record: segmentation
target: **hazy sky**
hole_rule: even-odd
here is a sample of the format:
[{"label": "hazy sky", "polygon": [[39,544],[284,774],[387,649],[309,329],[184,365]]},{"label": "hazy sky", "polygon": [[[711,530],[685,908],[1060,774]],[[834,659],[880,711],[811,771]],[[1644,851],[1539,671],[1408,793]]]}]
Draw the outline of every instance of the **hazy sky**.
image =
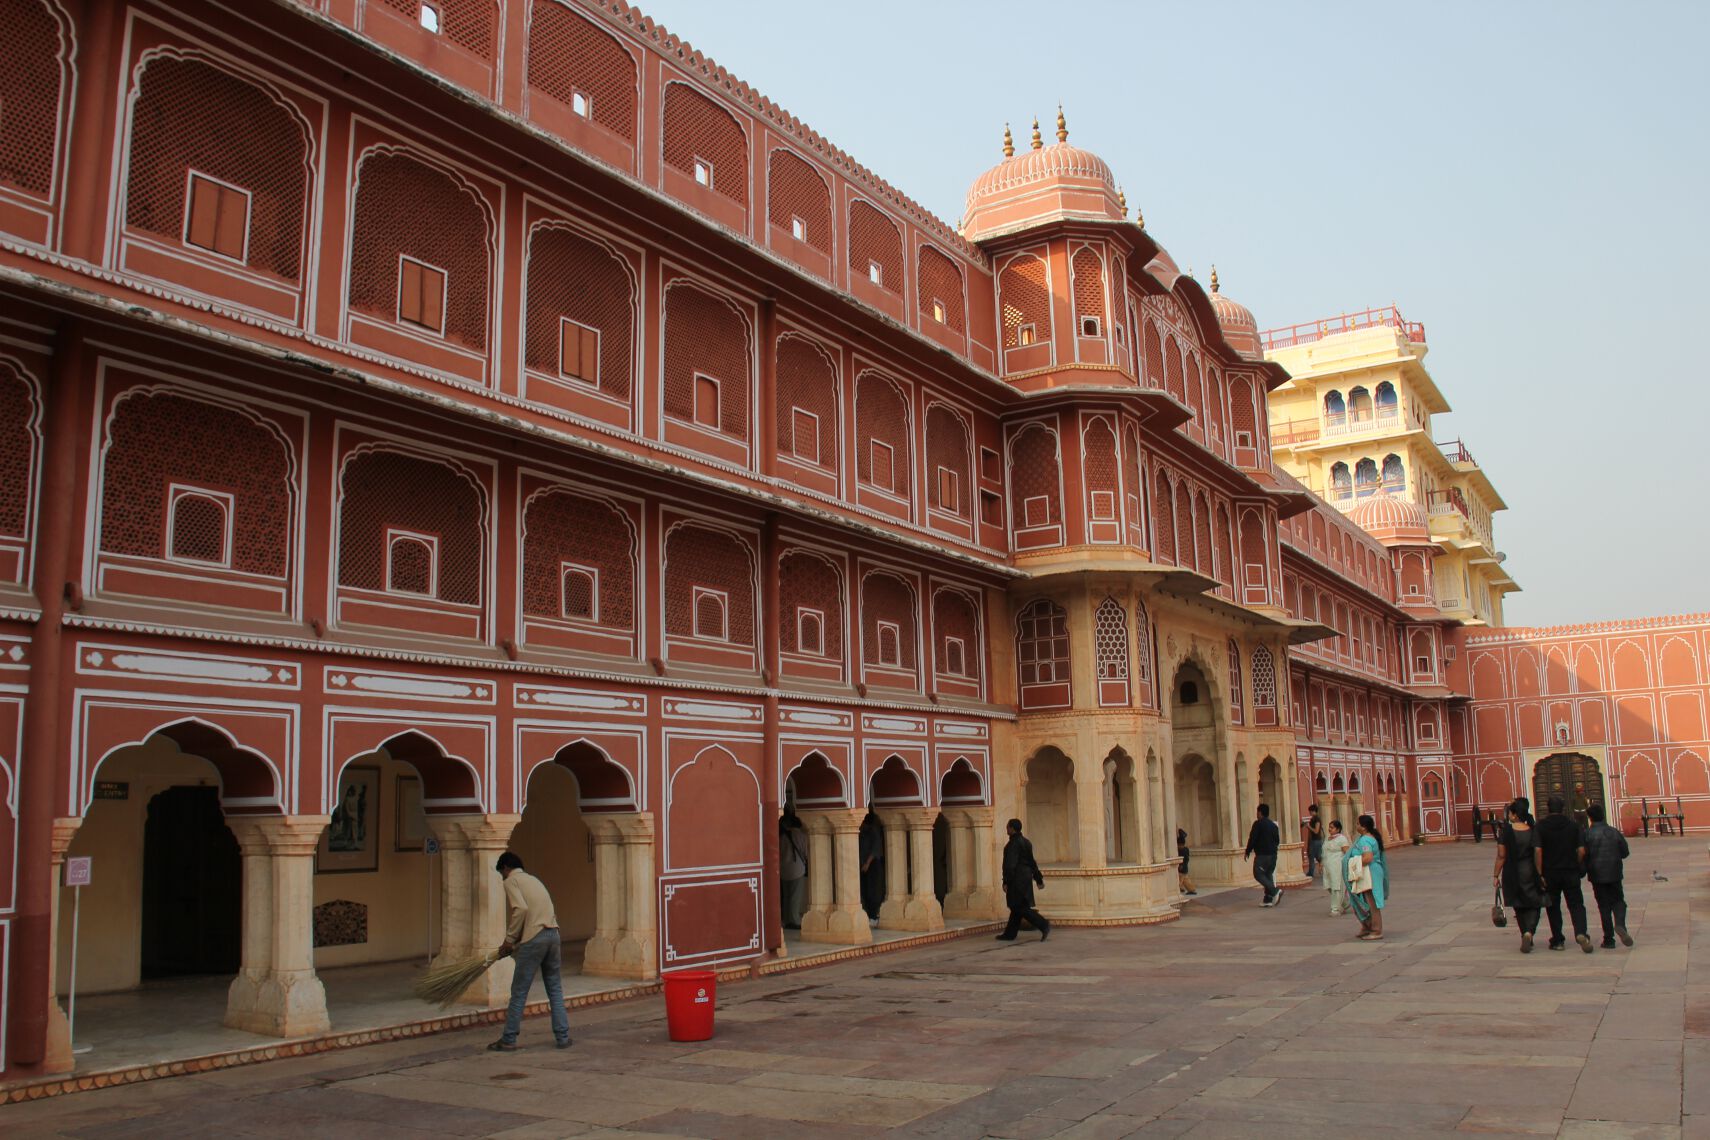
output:
[{"label": "hazy sky", "polygon": [[1550,624],[1710,610],[1710,369],[1705,368],[1710,233],[1710,3],[1443,3],[1199,2],[1065,3],[723,0],[639,0],[640,8],[952,224],[960,217],[967,185],[997,159],[1005,120],[1022,146],[1035,113],[1048,137],[1061,99],[1073,140],[1107,160],[1153,235],[1204,282],[1214,261],[1225,292],[1252,308],[1264,328],[1393,302],[1428,329],[1428,367],[1456,412],[1435,419],[1438,440],[1463,439],[1510,505],[1495,521],[1496,537],[1523,592],[1509,597],[1509,624]]}]

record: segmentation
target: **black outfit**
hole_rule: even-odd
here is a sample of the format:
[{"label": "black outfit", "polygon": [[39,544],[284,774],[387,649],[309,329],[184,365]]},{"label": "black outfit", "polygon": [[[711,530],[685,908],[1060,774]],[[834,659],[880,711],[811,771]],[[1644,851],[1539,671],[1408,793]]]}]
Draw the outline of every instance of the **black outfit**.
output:
[{"label": "black outfit", "polygon": [[1627,907],[1624,896],[1623,862],[1630,854],[1629,842],[1617,829],[1605,823],[1595,823],[1588,828],[1584,837],[1587,876],[1592,885],[1603,933],[1603,946],[1613,948],[1617,932],[1625,944],[1631,945],[1632,941],[1626,930]]},{"label": "black outfit", "polygon": [[1324,825],[1318,816],[1309,816],[1307,823],[1307,838],[1305,872],[1309,879],[1316,878],[1316,869],[1322,865],[1322,854],[1324,838]]},{"label": "black outfit", "polygon": [[1269,903],[1275,902],[1280,893],[1274,882],[1274,876],[1280,844],[1280,831],[1277,824],[1266,816],[1254,820],[1244,852],[1253,858],[1253,875],[1264,891],[1264,902]]},{"label": "black outfit", "polygon": [[1508,823],[1503,823],[1499,838],[1507,852],[1502,875],[1502,889],[1505,901],[1514,911],[1521,934],[1535,934],[1544,901],[1543,884],[1537,873],[1534,852],[1537,848],[1537,835],[1535,829],[1518,830]]},{"label": "black outfit", "polygon": [[[859,872],[861,898],[863,909],[872,921],[877,922],[886,893],[886,878],[884,858],[884,838],[882,826],[875,815],[869,814],[863,821],[858,838],[858,857],[860,865],[867,868]],[[870,856],[872,860],[871,866],[866,865]]]},{"label": "black outfit", "polygon": [[1535,828],[1541,852],[1546,893],[1545,910],[1551,931],[1550,944],[1557,947],[1564,944],[1561,904],[1565,897],[1576,940],[1587,934],[1586,910],[1581,885],[1579,850],[1584,843],[1582,829],[1571,818],[1561,814],[1551,814],[1538,821]]},{"label": "black outfit", "polygon": [[1178,829],[1177,836],[1177,851],[1180,861],[1178,873],[1185,876],[1188,872],[1190,856],[1190,850],[1188,846],[1185,830]]},{"label": "black outfit", "polygon": [[1006,899],[1010,911],[1007,925],[1000,939],[1011,940],[1016,938],[1021,921],[1025,919],[1041,933],[1041,940],[1048,936],[1051,924],[1035,909],[1033,889],[1035,885],[1043,887],[1043,878],[1035,859],[1030,840],[1019,834],[1010,834],[1003,852],[1002,877]]}]

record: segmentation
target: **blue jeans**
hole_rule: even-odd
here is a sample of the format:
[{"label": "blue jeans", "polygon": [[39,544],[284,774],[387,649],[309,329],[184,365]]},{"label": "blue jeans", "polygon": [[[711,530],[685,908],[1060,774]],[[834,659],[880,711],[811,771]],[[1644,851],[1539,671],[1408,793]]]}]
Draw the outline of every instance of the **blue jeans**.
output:
[{"label": "blue jeans", "polygon": [[1253,877],[1264,890],[1264,901],[1271,901],[1279,892],[1274,881],[1274,873],[1277,862],[1277,854],[1255,854],[1253,858]]},{"label": "blue jeans", "polygon": [[1323,840],[1310,840],[1307,845],[1305,873],[1309,879],[1314,878],[1316,871],[1322,864],[1322,854]]},{"label": "blue jeans", "polygon": [[501,1040],[507,1044],[516,1044],[524,1010],[537,968],[544,980],[555,1041],[562,1042],[569,1039],[569,1023],[564,1003],[561,980],[561,939],[557,928],[545,928],[528,941],[516,947],[513,953],[514,971],[511,994]]}]

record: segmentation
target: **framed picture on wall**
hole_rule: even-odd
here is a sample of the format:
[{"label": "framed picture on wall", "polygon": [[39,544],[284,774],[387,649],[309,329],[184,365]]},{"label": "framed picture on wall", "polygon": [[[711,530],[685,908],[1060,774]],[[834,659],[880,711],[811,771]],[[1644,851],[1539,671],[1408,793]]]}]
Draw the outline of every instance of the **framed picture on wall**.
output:
[{"label": "framed picture on wall", "polygon": [[352,766],[346,767],[341,775],[329,826],[321,839],[317,852],[316,873],[374,872],[378,870],[379,828],[381,802],[381,775],[379,767]]},{"label": "framed picture on wall", "polygon": [[422,786],[419,777],[400,775],[395,778],[395,848],[396,852],[420,852],[424,849],[427,829],[422,798]]}]

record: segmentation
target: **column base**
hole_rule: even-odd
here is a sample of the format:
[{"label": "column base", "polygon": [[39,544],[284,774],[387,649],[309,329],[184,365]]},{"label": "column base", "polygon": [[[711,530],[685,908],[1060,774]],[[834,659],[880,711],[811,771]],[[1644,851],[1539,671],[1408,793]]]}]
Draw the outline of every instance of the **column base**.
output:
[{"label": "column base", "polygon": [[801,936],[804,941],[846,945],[865,945],[873,942],[871,925],[865,912],[857,906],[847,907],[834,906],[825,910],[812,910],[803,916]]},{"label": "column base", "polygon": [[223,1023],[228,1027],[267,1036],[294,1037],[326,1033],[330,1028],[323,984],[312,970],[288,973],[270,973],[257,976],[242,971],[234,979],[228,992],[228,1006]]},{"label": "column base", "polygon": [[649,945],[640,938],[626,933],[615,938],[602,940],[604,944],[597,948],[591,939],[585,952],[581,973],[588,975],[633,980],[651,980],[658,975],[657,965]]},{"label": "column base", "polygon": [[944,914],[936,898],[930,896],[926,898],[910,898],[903,909],[902,924],[893,928],[913,931],[932,932],[945,930]]},{"label": "column base", "polygon": [[50,999],[44,1046],[44,1055],[41,1064],[42,1072],[52,1074],[73,1072],[75,1068],[69,1024],[65,1013],[56,999]]}]

